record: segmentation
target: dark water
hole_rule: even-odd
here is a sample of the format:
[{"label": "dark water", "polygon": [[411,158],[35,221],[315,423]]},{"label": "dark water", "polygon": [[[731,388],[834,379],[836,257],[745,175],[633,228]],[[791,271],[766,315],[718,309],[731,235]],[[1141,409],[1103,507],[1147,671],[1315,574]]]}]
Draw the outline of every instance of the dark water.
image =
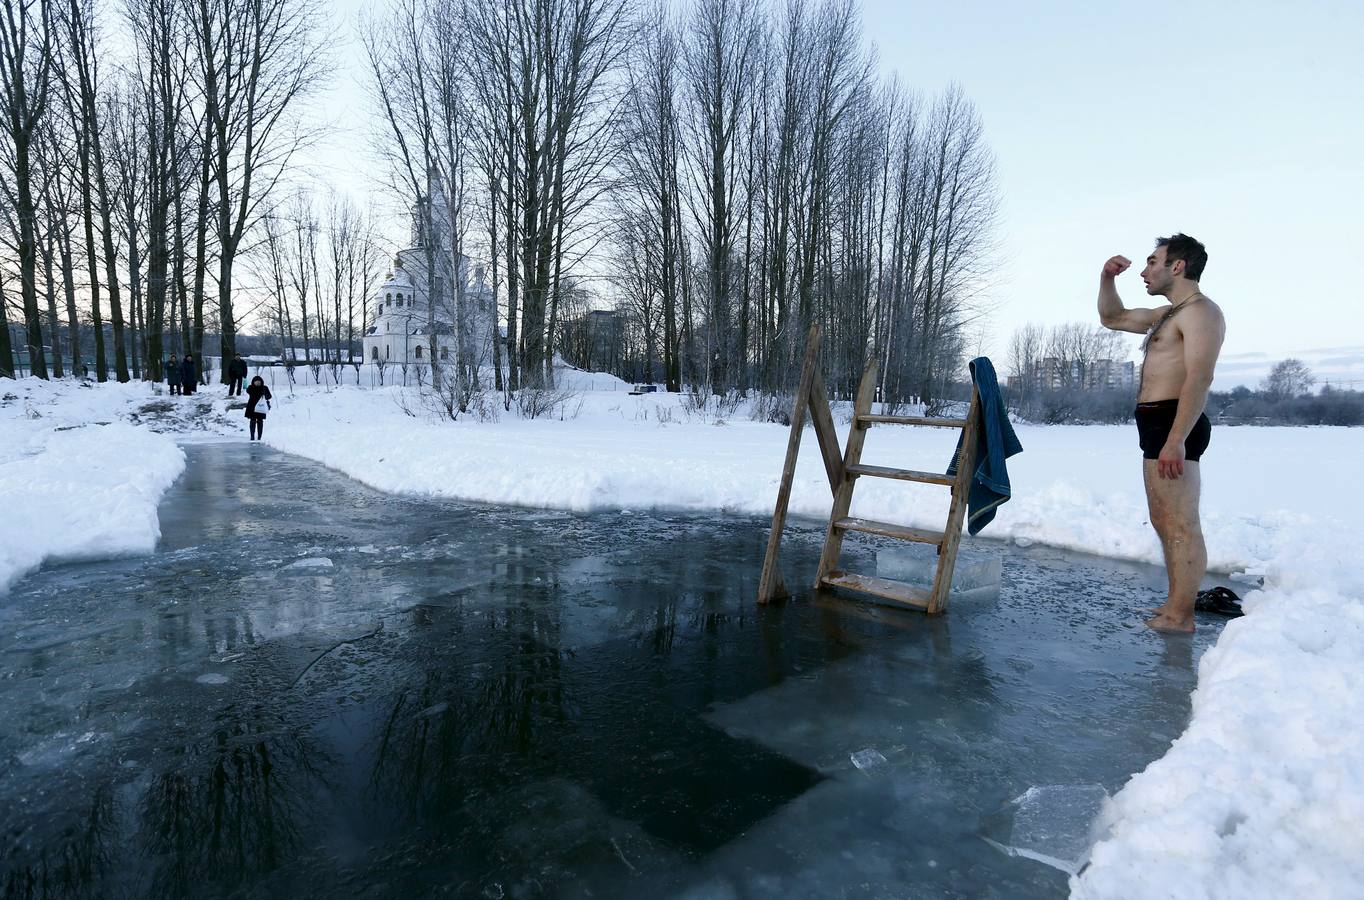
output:
[{"label": "dark water", "polygon": [[[980,838],[1003,804],[1035,785],[1103,784],[1110,792],[1164,751],[1186,722],[1197,659],[1220,623],[1202,622],[1197,639],[1163,639],[1141,627],[1138,610],[1157,601],[1160,571],[1052,551],[967,542],[962,564],[1003,555],[1003,584],[996,598],[961,600],[939,619],[804,593],[781,608],[753,604],[766,523],[736,518],[618,513],[579,515],[387,497],[303,460],[240,444],[189,447],[190,467],[161,504],[162,545],[147,559],[52,566],[18,583],[0,605],[0,897],[179,896],[761,897],[1060,896],[1067,887],[1062,872],[1000,852]],[[823,528],[806,521],[789,529],[782,557],[793,587],[812,577]],[[848,569],[874,573],[876,545],[849,542]],[[859,770],[849,756],[870,748],[886,762]]]}]

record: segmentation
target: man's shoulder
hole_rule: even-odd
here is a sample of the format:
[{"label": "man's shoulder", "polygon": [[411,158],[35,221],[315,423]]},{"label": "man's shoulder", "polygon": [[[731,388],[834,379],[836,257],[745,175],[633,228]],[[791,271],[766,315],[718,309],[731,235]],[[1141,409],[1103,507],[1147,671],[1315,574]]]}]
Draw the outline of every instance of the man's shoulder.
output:
[{"label": "man's shoulder", "polygon": [[1202,301],[1191,304],[1177,319],[1182,318],[1181,327],[1217,325],[1224,324],[1225,318],[1221,307],[1210,298],[1205,297]]}]

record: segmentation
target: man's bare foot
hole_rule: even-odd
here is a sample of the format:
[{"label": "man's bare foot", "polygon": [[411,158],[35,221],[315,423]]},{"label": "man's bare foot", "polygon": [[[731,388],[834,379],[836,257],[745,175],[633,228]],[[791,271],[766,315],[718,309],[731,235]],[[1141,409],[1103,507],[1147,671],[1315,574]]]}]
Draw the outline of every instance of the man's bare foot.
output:
[{"label": "man's bare foot", "polygon": [[1195,629],[1195,623],[1192,615],[1184,617],[1176,617],[1157,611],[1157,615],[1150,619],[1146,620],[1146,624],[1154,630],[1169,633],[1193,633]]}]

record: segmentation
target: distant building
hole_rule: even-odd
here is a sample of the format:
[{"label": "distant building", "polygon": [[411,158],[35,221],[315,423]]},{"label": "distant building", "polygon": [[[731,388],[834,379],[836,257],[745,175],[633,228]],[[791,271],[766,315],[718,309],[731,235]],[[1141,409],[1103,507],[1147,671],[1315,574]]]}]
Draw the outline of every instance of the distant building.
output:
[{"label": "distant building", "polygon": [[566,362],[587,371],[617,371],[623,351],[626,321],[620,312],[610,309],[595,309],[567,318],[560,327],[557,345]]},{"label": "distant building", "polygon": [[[370,325],[363,334],[363,351],[365,362],[397,365],[429,363],[433,331],[439,360],[455,360],[457,347],[464,349],[466,359],[476,365],[490,363],[492,356],[492,339],[496,312],[482,266],[472,265],[467,256],[454,254],[449,238],[451,227],[440,178],[433,173],[428,179],[428,193],[413,206],[411,246],[396,253],[390,274],[369,301]],[[436,249],[434,284],[427,286],[427,241]],[[431,217],[431,234],[426,233],[424,214],[436,198]],[[431,291],[436,296],[433,320],[429,298]]]},{"label": "distant building", "polygon": [[[1048,356],[1034,364],[1033,381],[1041,390],[1059,390],[1069,388],[1076,388],[1084,390],[1125,390],[1133,388],[1136,383],[1136,368],[1134,362],[1109,359],[1093,360],[1085,363]],[[1011,385],[1016,379],[1010,379]]]},{"label": "distant building", "polygon": [[624,325],[623,317],[614,310],[590,310],[585,317],[586,338],[590,349],[591,361],[597,363],[598,367],[609,368],[618,354]]}]

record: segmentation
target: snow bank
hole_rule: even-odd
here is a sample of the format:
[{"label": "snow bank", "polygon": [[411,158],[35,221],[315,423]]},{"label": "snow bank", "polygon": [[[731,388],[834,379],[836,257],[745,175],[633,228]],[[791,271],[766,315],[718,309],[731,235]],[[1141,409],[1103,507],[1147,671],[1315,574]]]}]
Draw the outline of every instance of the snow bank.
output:
[{"label": "snow bank", "polygon": [[0,465],[0,496],[5,497],[6,511],[0,519],[0,593],[6,590],[17,578],[51,558],[105,557],[152,552],[160,534],[156,508],[161,496],[184,469],[184,454],[169,437],[121,422],[59,430],[47,428],[22,440],[27,453],[21,457],[9,450]]},{"label": "snow bank", "polygon": [[18,578],[52,558],[93,558],[152,552],[160,535],[156,508],[162,495],[185,467],[184,455],[172,438],[123,421],[155,398],[148,385],[112,383],[84,388],[75,382],[45,382],[28,377],[18,381],[0,380],[0,494],[6,507],[0,519],[0,593],[4,593]]},{"label": "snow bank", "polygon": [[1099,824],[1106,837],[1093,850],[1089,870],[1071,881],[1072,895],[1079,898],[1359,897],[1364,890],[1364,664],[1364,578],[1349,553],[1351,533],[1312,531],[1273,560],[1267,586],[1246,598],[1247,616],[1229,623],[1215,646],[1202,657],[1190,725],[1165,756],[1134,777],[1111,802]]}]

